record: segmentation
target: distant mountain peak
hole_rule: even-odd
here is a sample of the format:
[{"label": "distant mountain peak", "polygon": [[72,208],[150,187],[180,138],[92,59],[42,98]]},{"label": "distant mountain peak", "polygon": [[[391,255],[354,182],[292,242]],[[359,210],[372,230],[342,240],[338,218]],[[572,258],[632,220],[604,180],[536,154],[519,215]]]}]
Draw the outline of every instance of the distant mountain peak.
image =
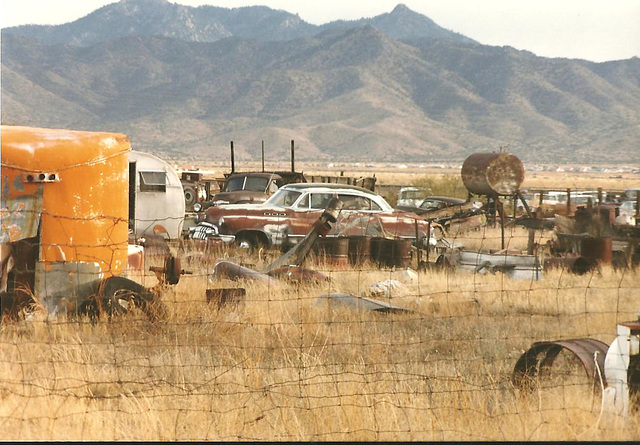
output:
[{"label": "distant mountain peak", "polygon": [[397,14],[404,13],[408,12],[415,13],[414,11],[409,8],[404,4],[401,3],[395,6],[395,7],[391,12],[391,14]]},{"label": "distant mountain peak", "polygon": [[122,0],[104,6],[73,22],[60,25],[34,25],[5,28],[3,32],[28,36],[48,45],[55,44],[69,44],[77,46],[91,46],[105,41],[133,35],[156,35],[179,39],[184,41],[213,42],[223,38],[236,37],[267,41],[281,41],[313,36],[332,29],[342,29],[369,24],[393,39],[421,39],[426,38],[464,42],[473,42],[471,39],[440,27],[429,18],[410,9],[403,3],[397,4],[391,12],[374,17],[348,21],[340,20],[318,26],[307,23],[296,14],[263,6],[250,6],[234,8],[225,8],[206,5],[195,7],[182,5],[168,0]]},{"label": "distant mountain peak", "polygon": [[167,0],[121,0],[117,3],[126,4],[130,4],[137,5],[135,4],[154,5],[165,4],[172,3]]}]

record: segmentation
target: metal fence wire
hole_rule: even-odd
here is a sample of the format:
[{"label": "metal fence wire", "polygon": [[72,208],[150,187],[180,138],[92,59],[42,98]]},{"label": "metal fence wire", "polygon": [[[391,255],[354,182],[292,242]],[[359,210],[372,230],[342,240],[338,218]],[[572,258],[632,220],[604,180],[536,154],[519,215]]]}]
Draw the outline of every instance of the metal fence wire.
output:
[{"label": "metal fence wire", "polygon": [[[85,269],[66,267],[54,274],[64,261],[40,263],[37,253],[47,249],[84,249],[82,242],[70,237],[67,246],[50,245],[37,236],[16,246],[3,302],[3,317],[0,332],[0,415],[4,440],[222,440],[308,441],[591,440],[640,440],[640,430],[635,398],[638,382],[638,362],[632,354],[628,375],[629,409],[624,416],[607,408],[603,357],[616,337],[618,324],[637,321],[640,275],[634,262],[599,261],[583,270],[572,269],[570,261],[548,261],[555,234],[553,229],[534,230],[512,224],[504,229],[490,224],[447,233],[445,250],[422,252],[397,242],[386,260],[371,239],[366,247],[318,241],[300,268],[278,269],[278,273],[262,273],[284,252],[266,247],[249,252],[235,247],[188,240],[165,241],[148,236],[142,249],[104,242],[114,253],[128,248],[128,265],[117,272],[141,287],[84,290],[90,302],[77,300],[75,291],[56,296],[55,309],[41,293],[71,283],[73,290],[92,281],[81,279]],[[10,292],[26,297],[25,303],[12,312]],[[532,240],[536,247],[533,264],[526,259]],[[103,277],[113,271],[102,268]]]}]

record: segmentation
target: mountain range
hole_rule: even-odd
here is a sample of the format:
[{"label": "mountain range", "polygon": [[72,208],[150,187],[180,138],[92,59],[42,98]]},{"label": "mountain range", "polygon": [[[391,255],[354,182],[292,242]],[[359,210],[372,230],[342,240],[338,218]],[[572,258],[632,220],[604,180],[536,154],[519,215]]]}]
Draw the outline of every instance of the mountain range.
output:
[{"label": "mountain range", "polygon": [[288,157],[289,140],[295,140],[297,159],[318,160],[415,162],[461,160],[471,153],[505,148],[526,162],[637,162],[640,157],[640,58],[597,63],[577,59],[547,58],[508,47],[487,46],[438,25],[428,18],[399,4],[392,12],[372,18],[312,25],[293,14],[260,6],[227,9],[210,6],[188,7],[161,0],[124,0],[105,6],[76,21],[61,25],[29,25],[2,29],[2,123],[7,124],[122,132],[130,136],[133,149],[155,153],[165,158],[195,161],[228,159],[229,141],[234,140],[238,159],[259,159],[263,140],[269,157]]}]

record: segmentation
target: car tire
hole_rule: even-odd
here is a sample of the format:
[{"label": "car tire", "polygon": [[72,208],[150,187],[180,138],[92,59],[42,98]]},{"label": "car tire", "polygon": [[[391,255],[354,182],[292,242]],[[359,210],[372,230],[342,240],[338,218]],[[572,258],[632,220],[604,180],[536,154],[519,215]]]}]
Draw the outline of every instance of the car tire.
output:
[{"label": "car tire", "polygon": [[106,314],[110,319],[117,316],[122,316],[129,313],[139,311],[143,313],[150,321],[159,321],[167,317],[167,308],[152,292],[141,285],[122,277],[111,277],[105,280],[99,296],[99,301],[93,302],[98,316],[101,312]]},{"label": "car tire", "polygon": [[256,236],[252,234],[243,234],[238,236],[237,236],[235,241],[238,248],[243,250],[248,253],[252,253],[258,249],[261,244]]}]

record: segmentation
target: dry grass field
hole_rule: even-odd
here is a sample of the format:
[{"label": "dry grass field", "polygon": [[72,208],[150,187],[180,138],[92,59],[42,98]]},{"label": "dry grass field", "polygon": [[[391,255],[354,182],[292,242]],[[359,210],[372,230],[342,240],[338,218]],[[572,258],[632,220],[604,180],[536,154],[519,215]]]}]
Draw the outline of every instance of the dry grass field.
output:
[{"label": "dry grass field", "polygon": [[[225,258],[259,270],[275,257],[273,251],[247,257],[232,250],[208,256],[183,255],[183,267],[190,272],[163,295],[167,317],[153,322],[134,312],[116,318],[95,320],[60,316],[52,320],[38,311],[19,321],[3,322],[0,332],[0,412],[4,440],[163,441],[209,440],[382,441],[540,441],[545,440],[640,441],[640,419],[636,410],[626,419],[602,411],[599,387],[595,389],[574,356],[560,354],[550,376],[542,377],[530,391],[515,387],[510,380],[516,360],[536,341],[593,337],[609,344],[614,338],[617,323],[635,319],[640,308],[640,270],[615,270],[607,266],[586,275],[573,275],[561,270],[545,271],[541,280],[516,280],[499,273],[486,275],[430,269],[409,274],[404,270],[380,269],[368,263],[356,268],[336,266],[312,257],[305,265],[329,276],[329,282],[278,283],[237,282],[211,276],[215,258]],[[368,312],[322,305],[316,298],[331,291],[373,297],[410,310],[397,313]],[[501,236],[497,228],[486,228],[459,235],[455,240],[471,248],[499,247]],[[219,307],[206,301],[207,288],[244,287],[247,299],[239,305]],[[584,178],[545,177],[528,179],[533,187],[548,182],[567,187],[580,187]],[[505,235],[509,249],[525,249],[528,231],[510,227]],[[380,183],[405,183],[424,172],[396,177],[394,172],[378,172]],[[391,279],[399,285],[389,294],[377,295],[371,286]],[[141,277],[145,286],[155,285],[154,276]],[[616,188],[637,185],[637,180],[616,183]],[[538,234],[540,244],[554,234],[547,232]],[[601,183],[590,179],[589,188]]]}]

